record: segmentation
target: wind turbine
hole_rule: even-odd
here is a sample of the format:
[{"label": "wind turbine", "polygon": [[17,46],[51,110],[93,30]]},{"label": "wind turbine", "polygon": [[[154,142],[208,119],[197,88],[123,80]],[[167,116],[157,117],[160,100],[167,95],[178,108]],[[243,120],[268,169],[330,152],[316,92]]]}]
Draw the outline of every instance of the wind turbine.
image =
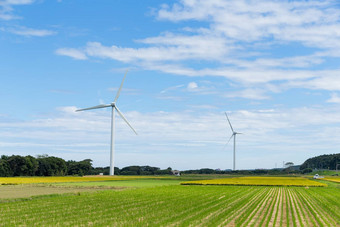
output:
[{"label": "wind turbine", "polygon": [[233,171],[235,171],[235,160],[236,152],[235,154],[236,148],[236,135],[239,134],[243,134],[235,131],[234,130],[228,117],[227,113],[225,112],[226,117],[229,123],[230,127],[232,131],[232,134],[227,143],[227,145],[232,138],[233,136],[234,138],[233,153]]},{"label": "wind turbine", "polygon": [[112,108],[111,121],[111,137],[110,156],[110,175],[114,175],[114,153],[115,133],[115,111],[117,111],[117,112],[120,116],[128,125],[134,132],[137,136],[137,133],[133,127],[130,124],[119,109],[118,108],[116,104],[117,100],[119,97],[124,81],[126,77],[127,71],[126,72],[120,86],[117,92],[116,96],[114,100],[111,104],[104,104],[91,107],[87,108],[79,109],[75,111],[82,111],[96,109],[110,107]]}]

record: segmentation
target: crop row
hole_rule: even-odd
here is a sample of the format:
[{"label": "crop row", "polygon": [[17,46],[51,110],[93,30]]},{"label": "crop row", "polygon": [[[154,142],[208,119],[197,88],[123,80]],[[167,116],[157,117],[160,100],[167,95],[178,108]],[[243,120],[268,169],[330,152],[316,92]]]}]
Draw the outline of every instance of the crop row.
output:
[{"label": "crop row", "polygon": [[323,187],[327,186],[326,184],[322,183],[312,180],[301,177],[238,177],[234,178],[230,178],[216,179],[207,180],[191,181],[183,182],[180,184],[185,185],[233,185],[264,186],[290,186],[313,187]]},{"label": "crop row", "polygon": [[227,225],[246,226],[252,225],[265,226],[269,225],[294,226],[312,226],[316,225],[325,226],[335,226],[340,224],[340,210],[339,206],[340,194],[338,188],[266,187],[216,186],[164,186],[159,187],[120,191],[104,191],[92,193],[83,193],[70,195],[59,195],[38,197],[28,200],[0,203],[0,226],[27,225],[35,225],[44,226],[49,225],[72,226],[76,225],[80,226],[85,225],[144,226],[148,225],[159,226],[175,225],[186,226],[223,226]]}]

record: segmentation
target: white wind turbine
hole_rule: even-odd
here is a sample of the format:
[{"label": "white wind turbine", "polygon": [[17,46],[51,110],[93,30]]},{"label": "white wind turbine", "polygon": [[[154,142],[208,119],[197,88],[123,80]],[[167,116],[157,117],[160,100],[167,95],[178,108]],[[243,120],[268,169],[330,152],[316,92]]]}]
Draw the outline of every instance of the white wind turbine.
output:
[{"label": "white wind turbine", "polygon": [[118,108],[116,104],[117,99],[118,99],[124,82],[127,72],[127,70],[120,85],[120,86],[117,92],[116,96],[114,100],[111,104],[104,104],[91,107],[87,108],[79,109],[75,111],[81,111],[95,109],[110,107],[112,107],[111,122],[111,137],[110,156],[110,175],[114,175],[114,153],[115,133],[115,109],[120,116],[128,125],[134,132],[137,136],[137,133],[133,127],[130,124],[119,109]]},{"label": "white wind turbine", "polygon": [[239,134],[243,134],[235,131],[234,130],[232,126],[228,117],[227,113],[225,112],[226,117],[229,123],[230,127],[232,131],[232,134],[227,143],[227,145],[233,136],[234,138],[233,153],[233,169],[235,172],[235,159],[236,153],[235,155],[236,147],[236,135]]}]

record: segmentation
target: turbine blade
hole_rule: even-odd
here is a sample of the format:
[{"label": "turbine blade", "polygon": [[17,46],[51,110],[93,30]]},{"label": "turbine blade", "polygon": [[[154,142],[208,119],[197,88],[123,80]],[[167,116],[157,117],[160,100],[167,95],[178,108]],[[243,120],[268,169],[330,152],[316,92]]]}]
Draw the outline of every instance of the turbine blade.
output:
[{"label": "turbine blade", "polygon": [[100,105],[99,105],[87,108],[79,109],[76,110],[76,112],[81,111],[95,109],[103,108],[110,107],[112,106],[109,104],[102,104]]},{"label": "turbine blade", "polygon": [[116,102],[120,95],[121,90],[125,79],[128,71],[127,69],[126,72],[124,76],[120,86],[118,90],[115,98],[113,102]]},{"label": "turbine blade", "polygon": [[234,131],[230,121],[226,112],[225,113],[226,116],[232,131],[234,134]]},{"label": "turbine blade", "polygon": [[134,128],[133,128],[127,120],[122,113],[117,107],[116,105],[115,108],[116,109],[118,113],[121,117],[128,125],[134,132],[137,136],[138,135]]},{"label": "turbine blade", "polygon": [[223,149],[227,146],[234,135],[233,133],[227,142],[224,146]]}]

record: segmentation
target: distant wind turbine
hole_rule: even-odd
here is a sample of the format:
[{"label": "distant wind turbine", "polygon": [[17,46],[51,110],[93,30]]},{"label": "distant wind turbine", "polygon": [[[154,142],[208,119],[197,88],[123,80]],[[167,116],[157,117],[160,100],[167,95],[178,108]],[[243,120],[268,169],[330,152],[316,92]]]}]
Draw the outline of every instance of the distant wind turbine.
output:
[{"label": "distant wind turbine", "polygon": [[239,134],[243,134],[235,131],[234,130],[232,126],[228,117],[227,113],[225,112],[226,117],[229,123],[230,127],[232,131],[232,134],[227,143],[227,145],[232,138],[233,136],[234,138],[233,153],[233,169],[235,172],[235,166],[236,168],[235,164],[236,148],[236,135]]},{"label": "distant wind turbine", "polygon": [[118,108],[116,104],[116,102],[119,97],[123,84],[127,74],[127,70],[120,85],[120,86],[117,92],[116,96],[114,100],[111,104],[104,104],[91,107],[82,109],[75,110],[78,111],[82,111],[94,109],[104,108],[108,107],[112,107],[111,122],[111,138],[110,157],[110,175],[114,175],[114,153],[115,133],[115,109],[120,116],[128,125],[134,132],[137,136],[137,133],[133,127],[130,124],[119,109]]}]

